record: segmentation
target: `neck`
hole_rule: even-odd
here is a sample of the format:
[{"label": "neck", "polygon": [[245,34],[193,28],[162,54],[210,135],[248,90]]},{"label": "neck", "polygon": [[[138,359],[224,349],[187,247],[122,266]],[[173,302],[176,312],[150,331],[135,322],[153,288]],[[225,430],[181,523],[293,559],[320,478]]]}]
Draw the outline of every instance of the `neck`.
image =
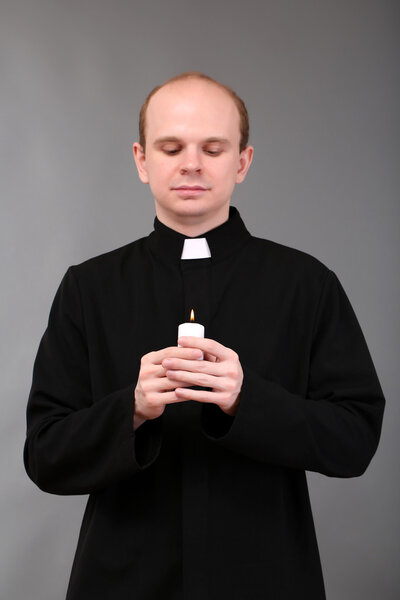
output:
[{"label": "neck", "polygon": [[178,214],[165,210],[156,204],[156,214],[158,219],[166,226],[188,237],[196,237],[217,227],[229,219],[229,203],[223,206],[216,212],[211,214],[201,210],[185,214],[183,211]]}]

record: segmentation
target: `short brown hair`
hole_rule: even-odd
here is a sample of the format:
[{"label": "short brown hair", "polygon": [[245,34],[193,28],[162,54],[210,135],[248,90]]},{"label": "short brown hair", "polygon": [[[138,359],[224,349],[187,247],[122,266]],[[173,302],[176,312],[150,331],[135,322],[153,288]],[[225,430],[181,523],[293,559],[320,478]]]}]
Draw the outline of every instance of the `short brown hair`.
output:
[{"label": "short brown hair", "polygon": [[149,102],[153,95],[161,88],[168,84],[179,81],[193,78],[207,81],[216,85],[227,92],[234,101],[239,113],[240,121],[240,135],[241,133],[239,148],[240,152],[245,149],[248,143],[249,135],[249,119],[247,110],[244,102],[231,88],[208,76],[198,71],[188,71],[180,74],[169,79],[163,83],[155,87],[149,94],[145,100],[141,108],[139,118],[139,140],[144,152],[146,140],[145,136],[146,118],[146,114]]}]

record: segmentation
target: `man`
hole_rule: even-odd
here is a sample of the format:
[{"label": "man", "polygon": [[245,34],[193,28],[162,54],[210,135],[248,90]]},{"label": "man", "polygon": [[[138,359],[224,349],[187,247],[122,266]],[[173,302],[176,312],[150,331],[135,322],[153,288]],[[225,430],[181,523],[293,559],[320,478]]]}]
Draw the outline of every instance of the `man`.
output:
[{"label": "man", "polygon": [[[232,90],[201,74],[190,72],[168,81],[150,94],[140,113],[140,141],[132,147],[140,179],[150,185],[155,201],[154,231],[148,236],[68,269],[56,294],[35,363],[27,414],[28,425],[24,456],[27,472],[40,488],[54,494],[90,494],[81,529],[66,599],[247,599],[324,599],[325,592],[305,473],[307,469],[336,477],[361,476],[370,462],[378,446],[385,400],[362,331],[337,276],[317,259],[296,249],[250,235],[230,198],[235,185],[245,179],[254,151],[248,144],[248,121],[245,106]],[[182,337],[177,345],[177,325],[188,320],[192,308],[197,321],[205,326],[205,338]]]}]

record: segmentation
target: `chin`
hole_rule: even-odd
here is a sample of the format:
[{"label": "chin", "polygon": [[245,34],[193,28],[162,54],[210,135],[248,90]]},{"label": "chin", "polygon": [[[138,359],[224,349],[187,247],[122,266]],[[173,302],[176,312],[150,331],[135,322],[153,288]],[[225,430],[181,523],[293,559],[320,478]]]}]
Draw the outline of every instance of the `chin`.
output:
[{"label": "chin", "polygon": [[209,212],[211,207],[209,203],[205,199],[199,198],[186,198],[180,200],[176,202],[171,206],[164,208],[172,213],[185,215],[186,214],[203,214]]}]

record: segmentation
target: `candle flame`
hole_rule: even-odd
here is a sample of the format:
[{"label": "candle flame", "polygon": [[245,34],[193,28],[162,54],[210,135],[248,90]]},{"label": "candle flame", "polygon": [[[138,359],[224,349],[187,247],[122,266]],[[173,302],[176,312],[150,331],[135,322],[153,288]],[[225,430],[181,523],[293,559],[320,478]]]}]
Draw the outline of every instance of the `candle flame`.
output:
[{"label": "candle flame", "polygon": [[194,322],[195,318],[194,320],[194,311],[195,310],[191,309],[190,318],[190,322]]}]

